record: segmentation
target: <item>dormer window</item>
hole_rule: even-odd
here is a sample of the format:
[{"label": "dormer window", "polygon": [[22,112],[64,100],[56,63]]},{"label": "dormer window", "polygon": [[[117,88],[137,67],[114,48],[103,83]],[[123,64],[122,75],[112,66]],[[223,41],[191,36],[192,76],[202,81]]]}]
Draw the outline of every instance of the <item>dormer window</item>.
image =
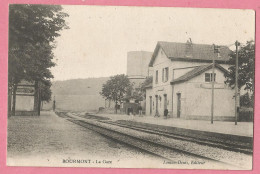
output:
[{"label": "dormer window", "polygon": [[[212,73],[205,73],[205,82],[212,82],[213,78]],[[216,73],[214,73],[214,83],[216,80]]]}]

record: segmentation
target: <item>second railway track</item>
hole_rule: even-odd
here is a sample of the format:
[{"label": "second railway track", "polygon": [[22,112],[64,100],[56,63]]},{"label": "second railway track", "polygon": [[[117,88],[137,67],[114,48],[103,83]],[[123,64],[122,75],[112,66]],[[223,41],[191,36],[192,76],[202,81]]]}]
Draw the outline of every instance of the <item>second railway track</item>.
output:
[{"label": "second railway track", "polygon": [[[65,118],[70,121],[83,127],[90,129],[103,135],[116,141],[127,144],[136,148],[141,149],[149,153],[160,157],[168,161],[174,162],[178,159],[191,159],[188,161],[203,161],[207,163],[212,163],[216,165],[226,166],[230,166],[230,165],[238,167],[239,166],[241,167],[241,165],[236,165],[234,163],[230,163],[214,158],[195,153],[193,153],[190,151],[175,148],[166,144],[160,143],[156,143],[158,142],[152,140],[148,140],[144,138],[133,136],[130,134],[126,134],[119,131],[104,127],[97,124],[93,124],[89,122],[84,121],[85,117],[81,115],[75,116],[83,119],[77,119],[71,115],[64,112],[59,112],[58,115]],[[154,134],[160,136],[164,136],[169,138],[181,140],[195,142],[192,138],[183,137],[169,134],[164,132],[156,131],[151,130],[136,126],[130,126],[126,124],[119,123],[113,122],[107,119],[97,118],[98,122],[103,124],[116,126],[137,131],[144,132],[150,134]],[[209,145],[213,147],[217,147],[221,146],[223,149],[223,145],[215,143],[210,142],[201,142],[197,141],[196,143],[205,145]],[[247,153],[248,152],[240,147],[237,149]],[[225,148],[228,149],[229,147]]]},{"label": "second railway track", "polygon": [[[138,125],[134,123],[130,124],[121,120],[115,122],[108,119],[109,118],[104,118],[97,116],[92,115],[88,115],[87,118],[89,117],[93,119],[97,118],[100,122],[101,122],[131,129],[145,132],[159,135],[171,138],[188,141],[193,142],[199,144],[215,147],[231,151],[243,153],[251,155],[253,153],[252,144],[250,143],[234,142],[230,143],[230,139],[224,139],[220,141],[214,140],[213,141],[211,136],[211,138],[199,138],[199,136],[195,137],[193,137],[181,134],[178,134],[174,132],[169,132],[156,129],[153,128],[148,126],[142,125]],[[78,115],[79,117],[86,118],[86,116],[82,115]]]}]

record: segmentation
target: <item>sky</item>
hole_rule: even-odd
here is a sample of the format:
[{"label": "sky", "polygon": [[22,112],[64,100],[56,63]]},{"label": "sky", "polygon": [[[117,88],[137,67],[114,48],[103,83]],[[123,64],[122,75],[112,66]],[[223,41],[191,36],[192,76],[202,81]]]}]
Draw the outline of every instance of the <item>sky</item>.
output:
[{"label": "sky", "polygon": [[230,46],[237,40],[242,43],[255,38],[255,14],[253,10],[217,9],[187,8],[161,7],[130,7],[122,6],[118,7],[114,6],[90,6],[68,5],[63,7],[63,11],[70,14],[66,21],[70,29],[60,31],[61,36],[56,39],[56,46],[54,53],[56,66],[51,69],[54,76],[54,80],[82,79],[96,77],[106,77],[118,74],[126,74],[127,51],[149,51],[153,52],[158,41],[180,42],[185,43],[190,37],[193,43],[206,44],[229,45],[230,49],[234,49],[234,45]]}]

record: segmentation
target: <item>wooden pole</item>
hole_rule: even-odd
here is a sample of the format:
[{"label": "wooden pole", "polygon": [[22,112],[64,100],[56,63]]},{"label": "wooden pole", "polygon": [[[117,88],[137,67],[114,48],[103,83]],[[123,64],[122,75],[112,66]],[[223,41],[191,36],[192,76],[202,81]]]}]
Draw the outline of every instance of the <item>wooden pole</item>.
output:
[{"label": "wooden pole", "polygon": [[12,87],[11,89],[10,85],[8,85],[8,116],[9,118],[12,114],[11,113],[12,107],[11,109],[12,101]]},{"label": "wooden pole", "polygon": [[213,124],[214,109],[214,89],[215,77],[214,73],[215,75],[215,59],[213,55],[212,73],[212,78],[211,76],[212,86],[212,95],[211,110],[211,124]]},{"label": "wooden pole", "polygon": [[37,109],[38,115],[39,116],[40,116],[41,104],[41,90],[42,89],[38,88],[38,109],[37,107],[38,111]]},{"label": "wooden pole", "polygon": [[12,106],[12,115],[15,116],[16,106],[16,94],[17,88],[17,84],[14,84],[13,89],[13,98],[12,103],[13,101]]},{"label": "wooden pole", "polygon": [[37,81],[35,81],[34,87],[35,85],[34,89],[35,87],[34,100],[34,109],[33,109],[37,116],[38,116],[38,112],[39,102],[39,82]]},{"label": "wooden pole", "polygon": [[237,41],[235,42],[236,48],[236,62],[235,77],[235,125],[237,125],[238,113],[238,107],[237,103],[238,105],[238,100],[237,95],[238,97],[238,50],[239,42]]},{"label": "wooden pole", "polygon": [[[215,57],[213,56],[212,71],[211,81],[212,83],[212,94],[211,109],[211,124],[213,124],[214,110],[214,89],[215,91],[214,86],[216,78],[215,73]],[[214,48],[214,53],[218,53],[217,54],[218,59],[220,57],[220,53],[219,48],[221,47],[214,45],[213,44]]]}]

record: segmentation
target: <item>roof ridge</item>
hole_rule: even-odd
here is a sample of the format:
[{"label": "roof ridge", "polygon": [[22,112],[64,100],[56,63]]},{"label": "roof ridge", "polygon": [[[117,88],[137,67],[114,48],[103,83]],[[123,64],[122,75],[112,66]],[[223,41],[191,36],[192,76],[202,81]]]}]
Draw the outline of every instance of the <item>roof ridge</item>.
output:
[{"label": "roof ridge", "polygon": [[[186,44],[186,42],[178,42],[164,41],[158,41],[158,43],[168,43],[181,44]],[[193,45],[209,46],[213,46],[213,44],[200,43],[196,43],[192,42]],[[223,47],[227,47],[228,49],[228,46],[224,45],[219,45],[217,46]]]},{"label": "roof ridge", "polygon": [[220,56],[217,60],[217,55],[214,51],[213,44],[204,44],[194,43],[192,44],[193,46],[189,48],[186,43],[176,42],[162,41],[158,41],[154,51],[151,58],[149,65],[150,66],[152,67],[156,57],[160,48],[164,51],[165,54],[168,58],[173,59],[180,61],[204,61],[208,62],[214,59],[215,57],[216,61],[227,63],[227,62],[230,58],[229,54],[231,50],[226,46],[219,46],[222,48],[220,54]]}]

